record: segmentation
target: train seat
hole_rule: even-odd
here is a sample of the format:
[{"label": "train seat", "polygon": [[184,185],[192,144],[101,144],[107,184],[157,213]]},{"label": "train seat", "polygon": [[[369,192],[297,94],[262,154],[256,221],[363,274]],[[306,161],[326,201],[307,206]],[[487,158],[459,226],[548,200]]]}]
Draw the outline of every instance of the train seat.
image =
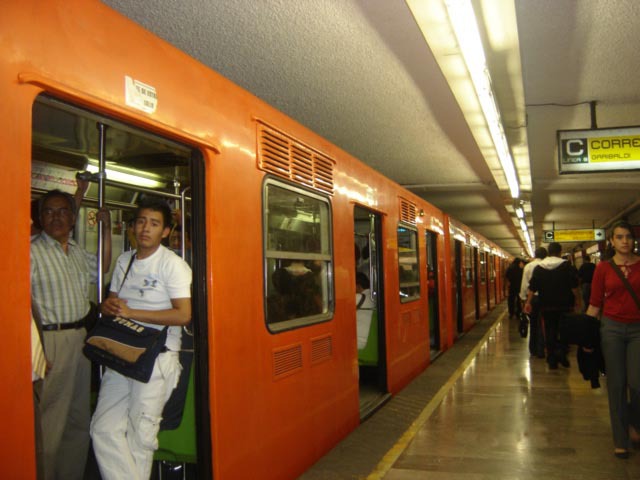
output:
[{"label": "train seat", "polygon": [[379,346],[378,337],[378,327],[377,310],[374,310],[371,317],[371,323],[366,345],[363,349],[358,350],[358,362],[360,366],[378,366],[378,344]]}]

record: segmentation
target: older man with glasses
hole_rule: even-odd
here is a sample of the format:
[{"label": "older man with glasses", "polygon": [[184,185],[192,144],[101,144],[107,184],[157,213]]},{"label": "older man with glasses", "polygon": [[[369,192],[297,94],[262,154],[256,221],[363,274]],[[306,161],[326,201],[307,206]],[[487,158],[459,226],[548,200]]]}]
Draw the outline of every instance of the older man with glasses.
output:
[{"label": "older man with glasses", "polygon": [[[43,332],[45,351],[51,367],[44,380],[41,401],[44,475],[45,479],[83,479],[89,441],[90,403],[90,362],[81,354],[85,336],[84,319],[90,312],[89,285],[97,280],[97,256],[84,250],[70,237],[76,221],[76,204],[72,196],[59,190],[53,190],[44,195],[39,201],[39,220],[43,231],[31,241],[31,280],[32,302],[39,313]],[[98,212],[97,218],[104,224],[104,269],[108,270],[111,260],[110,213],[104,208]]]}]

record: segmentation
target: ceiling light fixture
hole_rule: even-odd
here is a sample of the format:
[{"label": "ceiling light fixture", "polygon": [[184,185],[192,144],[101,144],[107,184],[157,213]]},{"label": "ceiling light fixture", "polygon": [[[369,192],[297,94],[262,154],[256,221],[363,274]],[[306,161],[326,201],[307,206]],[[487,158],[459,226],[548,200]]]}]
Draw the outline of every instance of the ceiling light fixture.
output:
[{"label": "ceiling light fixture", "polygon": [[515,212],[518,218],[522,219],[526,218],[525,217],[524,211],[522,207],[516,207]]},{"label": "ceiling light fixture", "polygon": [[448,15],[473,84],[490,132],[497,154],[500,163],[513,199],[518,198],[520,193],[517,175],[491,85],[491,81],[474,12],[470,0],[445,0]]},{"label": "ceiling light fixture", "polygon": [[524,219],[520,219],[520,226],[522,231],[524,232],[528,231],[528,227]]},{"label": "ceiling light fixture", "polygon": [[[136,175],[111,169],[106,169],[105,171],[107,179],[126,184],[153,189],[161,188],[165,186],[165,184],[156,180],[146,178]],[[87,164],[87,170],[92,173],[98,173],[100,168],[92,164]]]}]

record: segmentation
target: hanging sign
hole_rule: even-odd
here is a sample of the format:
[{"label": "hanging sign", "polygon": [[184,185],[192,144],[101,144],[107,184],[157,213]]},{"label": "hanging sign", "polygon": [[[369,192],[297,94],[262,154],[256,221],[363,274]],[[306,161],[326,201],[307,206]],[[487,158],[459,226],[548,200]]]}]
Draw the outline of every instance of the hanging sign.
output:
[{"label": "hanging sign", "polygon": [[559,170],[560,174],[573,173],[584,173],[640,169],[640,127],[624,127],[624,128],[557,131],[557,142],[559,162]]},{"label": "hanging sign", "polygon": [[576,242],[597,241],[601,241],[605,240],[605,229],[574,229],[572,230],[558,230],[544,231],[544,241],[548,243],[551,242]]}]

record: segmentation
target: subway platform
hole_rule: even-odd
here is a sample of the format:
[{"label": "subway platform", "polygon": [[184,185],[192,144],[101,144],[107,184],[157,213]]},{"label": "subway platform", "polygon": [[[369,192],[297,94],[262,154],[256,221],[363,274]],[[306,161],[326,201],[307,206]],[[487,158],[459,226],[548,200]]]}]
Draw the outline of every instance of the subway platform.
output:
[{"label": "subway platform", "polygon": [[364,479],[404,480],[409,479],[450,480],[585,480],[623,480],[640,478],[640,451],[633,452],[628,460],[615,458],[609,423],[605,376],[601,380],[602,388],[594,389],[579,373],[573,345],[569,355],[571,367],[548,370],[545,360],[529,356],[527,339],[520,338],[516,322],[509,319],[503,302],[409,385],[299,478],[303,480]]}]

